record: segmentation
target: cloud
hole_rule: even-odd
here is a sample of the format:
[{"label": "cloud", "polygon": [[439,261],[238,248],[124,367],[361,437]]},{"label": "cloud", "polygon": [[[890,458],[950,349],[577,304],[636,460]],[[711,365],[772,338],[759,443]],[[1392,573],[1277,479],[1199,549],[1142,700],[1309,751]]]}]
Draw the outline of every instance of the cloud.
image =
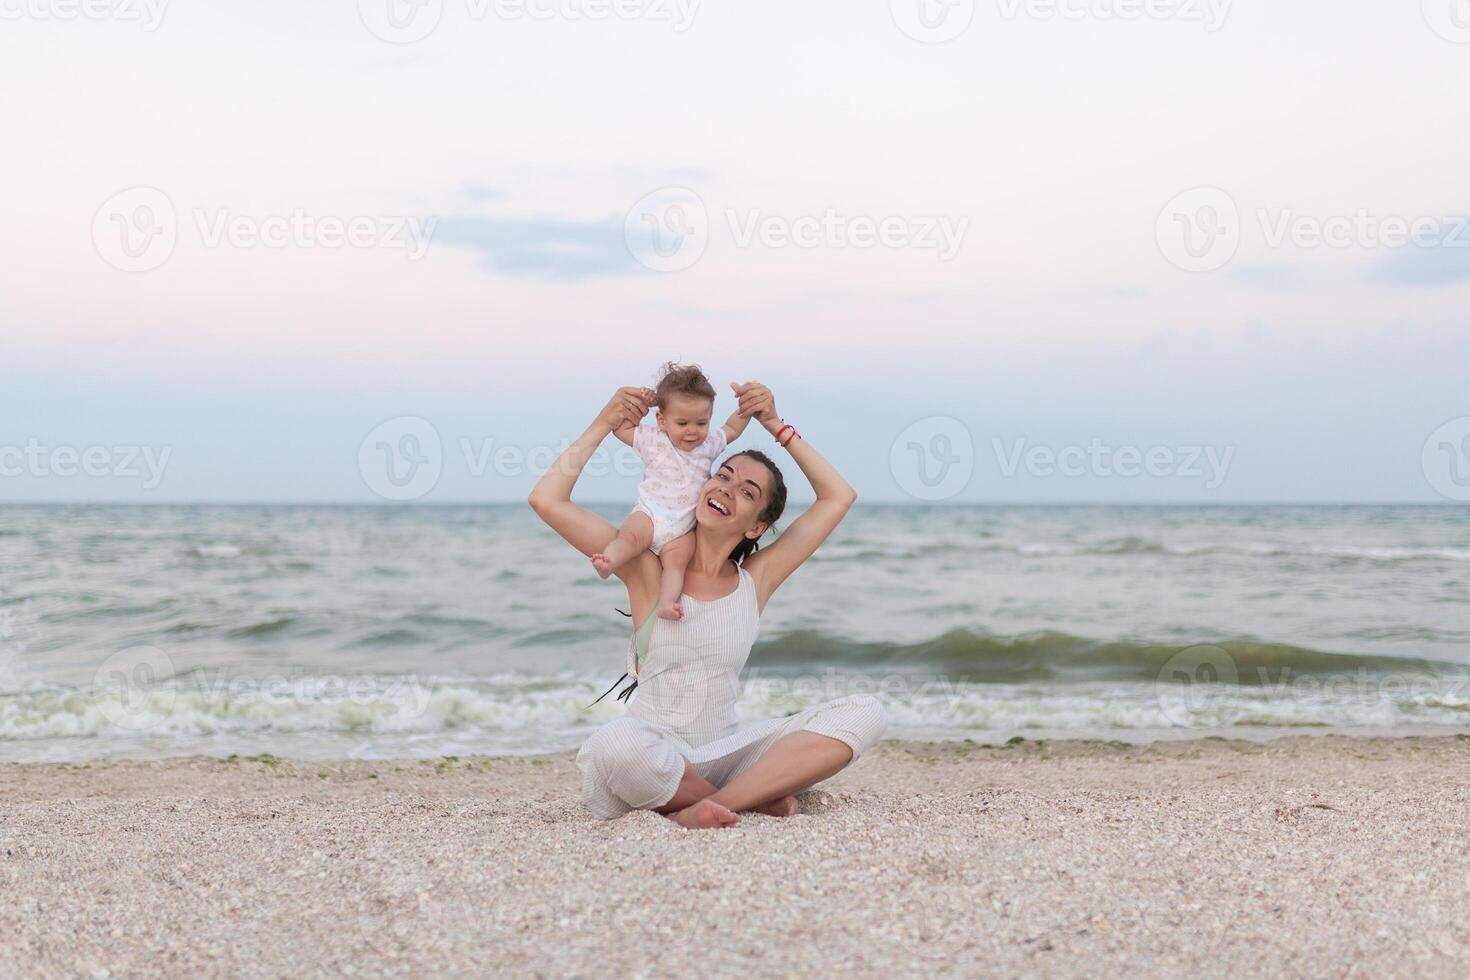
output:
[{"label": "cloud", "polygon": [[633,259],[625,241],[623,221],[614,217],[599,221],[576,221],[552,219],[518,219],[463,215],[442,217],[435,233],[435,244],[463,247],[479,252],[500,273],[512,276],[558,280],[580,280],[603,276],[641,275],[647,271]]},{"label": "cloud", "polygon": [[1281,263],[1262,263],[1234,268],[1230,273],[1230,278],[1235,282],[1245,286],[1264,289],[1292,289],[1302,285],[1301,277],[1288,265]]},{"label": "cloud", "polygon": [[1468,233],[1462,232],[1458,237],[1449,235],[1439,243],[1428,246],[1406,246],[1398,249],[1377,265],[1372,275],[1374,280],[1392,285],[1409,287],[1446,285],[1470,281],[1470,241],[1465,240]]},{"label": "cloud", "polygon": [[460,192],[465,199],[471,202],[479,202],[502,199],[506,196],[503,191],[479,181],[465,181],[460,188]]}]

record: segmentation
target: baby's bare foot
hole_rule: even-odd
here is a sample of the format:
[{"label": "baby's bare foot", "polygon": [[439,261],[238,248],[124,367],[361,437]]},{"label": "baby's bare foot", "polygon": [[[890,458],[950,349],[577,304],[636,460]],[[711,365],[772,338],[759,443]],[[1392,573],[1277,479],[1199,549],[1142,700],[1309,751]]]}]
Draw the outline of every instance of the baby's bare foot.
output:
[{"label": "baby's bare foot", "polygon": [[658,606],[656,613],[658,617],[667,620],[678,621],[682,620],[683,614],[682,606],[677,602],[663,603]]},{"label": "baby's bare foot", "polygon": [[800,812],[798,802],[794,795],[788,795],[772,802],[753,808],[754,812],[779,817],[788,817],[796,815]]},{"label": "baby's bare foot", "polygon": [[605,580],[614,571],[611,560],[604,554],[598,553],[590,556],[590,560],[600,578]]},{"label": "baby's bare foot", "polygon": [[707,829],[733,827],[738,821],[737,815],[725,807],[709,799],[705,799],[666,816],[688,829]]}]

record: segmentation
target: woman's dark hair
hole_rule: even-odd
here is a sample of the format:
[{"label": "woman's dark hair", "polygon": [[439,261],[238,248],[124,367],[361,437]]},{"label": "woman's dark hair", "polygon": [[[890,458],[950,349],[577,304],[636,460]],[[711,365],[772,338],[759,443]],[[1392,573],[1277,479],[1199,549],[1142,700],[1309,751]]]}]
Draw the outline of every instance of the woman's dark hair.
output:
[{"label": "woman's dark hair", "polygon": [[666,410],[670,396],[678,394],[714,401],[716,393],[713,387],[698,365],[681,365],[671,361],[663,365],[660,378],[655,388],[656,402],[661,410]]},{"label": "woman's dark hair", "polygon": [[[787,490],[782,473],[773,461],[764,453],[758,450],[750,449],[734,454],[724,462],[739,456],[748,457],[764,465],[771,475],[770,491],[758,519],[768,525],[770,531],[783,512],[786,502]],[[759,548],[758,539],[742,538],[730,555],[730,560],[740,564]]]}]

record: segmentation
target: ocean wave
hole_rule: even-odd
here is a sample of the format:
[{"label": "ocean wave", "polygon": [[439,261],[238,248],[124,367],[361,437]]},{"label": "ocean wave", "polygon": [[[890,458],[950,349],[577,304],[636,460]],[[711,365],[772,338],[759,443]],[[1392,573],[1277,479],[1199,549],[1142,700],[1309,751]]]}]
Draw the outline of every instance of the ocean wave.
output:
[{"label": "ocean wave", "polygon": [[[0,738],[16,741],[98,739],[115,743],[120,752],[144,739],[155,753],[168,755],[170,742],[191,747],[202,737],[250,738],[257,744],[301,745],[303,738],[349,735],[364,739],[443,735],[480,742],[483,752],[533,736],[546,749],[563,747],[626,709],[608,700],[592,706],[607,678],[568,673],[553,677],[518,674],[460,677],[397,675],[323,675],[290,679],[213,683],[207,671],[150,685],[113,689],[41,685],[0,695]],[[978,684],[932,679],[906,685],[876,684],[862,675],[836,676],[819,685],[792,683],[776,677],[746,677],[740,688],[736,714],[747,720],[783,716],[832,698],[859,693],[876,694],[889,714],[889,737],[926,737],[1041,730],[1104,733],[1108,731],[1215,730],[1248,727],[1342,729],[1470,725],[1470,701],[1463,683],[1412,688],[1368,685],[1338,689],[1328,686],[1310,690],[1213,684],[1181,690],[1168,683],[1087,684],[1070,687]]]},{"label": "ocean wave", "polygon": [[186,553],[191,557],[203,559],[231,559],[240,557],[243,553],[243,549],[237,545],[220,543],[195,546],[187,549]]},{"label": "ocean wave", "polygon": [[1470,724],[1470,708],[1448,696],[1442,701],[1434,695],[1409,696],[1295,697],[1268,690],[1225,686],[1180,697],[1166,686],[1141,685],[1088,693],[1053,690],[1022,693],[986,688],[968,688],[948,701],[919,703],[906,699],[884,699],[892,730],[970,732],[1037,730],[1103,733],[1109,731],[1189,732],[1243,728],[1384,729],[1442,726],[1461,728]]},{"label": "ocean wave", "polygon": [[232,639],[254,639],[272,636],[290,628],[298,623],[298,619],[290,615],[285,615],[229,630],[225,635]]},{"label": "ocean wave", "polygon": [[79,593],[69,598],[74,608],[58,614],[52,613],[46,618],[58,621],[89,622],[93,621],[150,616],[171,612],[180,604],[174,597],[163,597],[147,603],[115,603],[114,597],[95,593]]},{"label": "ocean wave", "polygon": [[504,628],[484,619],[476,617],[445,615],[427,612],[418,612],[404,615],[397,621],[402,623],[431,630],[448,629],[463,630],[486,636],[502,635],[506,632]]},{"label": "ocean wave", "polygon": [[173,737],[227,734],[292,734],[325,733],[392,734],[440,732],[461,729],[505,730],[593,721],[620,712],[586,708],[597,695],[595,681],[512,675],[463,680],[406,675],[316,675],[308,677],[219,680],[212,671],[200,670],[149,685],[77,687],[44,685],[0,695],[0,738],[21,739],[95,737]]},{"label": "ocean wave", "polygon": [[1118,557],[1159,556],[1173,558],[1228,556],[1247,558],[1295,558],[1326,559],[1347,562],[1393,563],[1400,562],[1470,562],[1470,548],[1447,546],[1379,546],[1346,544],[1312,545],[1266,542],[1173,542],[1133,535],[1090,542],[1055,541],[988,542],[974,545],[949,542],[926,543],[881,547],[826,547],[817,556],[830,562],[931,559],[949,554],[1009,553],[1028,558]]},{"label": "ocean wave", "polygon": [[1153,680],[1182,652],[1205,649],[1222,651],[1222,665],[1233,670],[1242,686],[1276,683],[1284,675],[1317,675],[1364,671],[1381,674],[1441,676],[1467,670],[1460,665],[1427,659],[1330,652],[1282,644],[1235,639],[1206,644],[1172,644],[1096,641],[1050,630],[1004,638],[961,628],[918,643],[859,642],[818,630],[795,630],[756,645],[750,661],[752,668],[786,674],[834,666],[846,669],[927,670],[976,683],[1067,682],[1110,680]]},{"label": "ocean wave", "polygon": [[403,647],[414,647],[428,642],[429,638],[427,634],[411,629],[399,627],[392,627],[371,632],[352,641],[346,646],[353,649],[379,649]]},{"label": "ocean wave", "polygon": [[1310,554],[1341,559],[1386,562],[1411,561],[1442,561],[1461,562],[1470,561],[1470,548],[1445,547],[1328,546],[1308,549]]}]

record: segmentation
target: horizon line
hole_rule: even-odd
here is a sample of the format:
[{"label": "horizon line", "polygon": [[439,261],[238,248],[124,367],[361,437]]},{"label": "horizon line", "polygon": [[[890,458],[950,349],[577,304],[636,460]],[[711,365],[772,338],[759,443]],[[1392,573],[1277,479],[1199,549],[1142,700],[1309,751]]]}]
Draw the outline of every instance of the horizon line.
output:
[{"label": "horizon line", "polygon": [[[1250,499],[1204,501],[1192,500],[1110,500],[1088,499],[1062,500],[947,500],[933,501],[882,499],[871,500],[859,497],[857,506],[908,507],[946,507],[1093,506],[1102,507],[1149,506],[1182,507],[1240,506],[1282,507],[1287,506],[1391,506],[1466,507],[1466,501],[1420,499],[1320,499],[1316,500]],[[179,498],[175,499],[141,500],[80,499],[72,500],[0,500],[0,507],[99,506],[219,506],[238,507],[259,506],[413,508],[424,507],[520,506],[530,508],[525,499],[484,500],[480,499],[396,501],[378,500],[273,498],[260,500]],[[625,500],[577,500],[584,506],[607,507],[632,506]],[[810,504],[816,499],[797,497],[788,502],[795,504]]]}]

